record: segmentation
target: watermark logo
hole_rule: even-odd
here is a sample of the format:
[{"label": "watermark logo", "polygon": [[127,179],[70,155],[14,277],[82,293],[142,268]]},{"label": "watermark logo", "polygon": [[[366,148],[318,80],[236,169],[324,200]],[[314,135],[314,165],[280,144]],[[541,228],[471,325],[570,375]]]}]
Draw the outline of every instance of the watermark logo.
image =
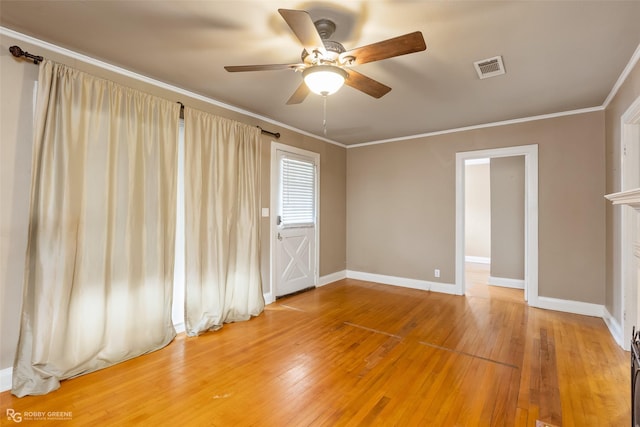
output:
[{"label": "watermark logo", "polygon": [[19,412],[9,407],[6,411],[6,416],[7,420],[17,423],[21,423],[23,421],[39,421],[48,420],[67,421],[73,419],[73,413],[70,411],[27,411]]},{"label": "watermark logo", "polygon": [[17,412],[13,409],[8,408],[7,410],[6,408],[6,415],[7,419],[12,421],[18,423],[22,422],[22,416],[20,412]]}]

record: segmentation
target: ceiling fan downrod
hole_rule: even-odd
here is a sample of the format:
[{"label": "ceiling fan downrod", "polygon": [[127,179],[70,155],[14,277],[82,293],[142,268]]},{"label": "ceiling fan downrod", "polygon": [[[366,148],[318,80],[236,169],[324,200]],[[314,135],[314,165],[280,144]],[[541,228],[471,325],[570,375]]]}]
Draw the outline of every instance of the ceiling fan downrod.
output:
[{"label": "ceiling fan downrod", "polygon": [[322,40],[328,40],[332,36],[336,29],[336,26],[334,22],[328,19],[322,19],[318,20],[314,22],[316,29]]}]

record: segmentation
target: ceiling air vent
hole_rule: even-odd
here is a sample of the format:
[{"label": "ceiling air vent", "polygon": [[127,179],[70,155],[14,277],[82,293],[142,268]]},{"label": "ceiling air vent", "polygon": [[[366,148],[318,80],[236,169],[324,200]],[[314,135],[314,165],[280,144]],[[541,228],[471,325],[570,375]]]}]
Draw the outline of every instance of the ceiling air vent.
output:
[{"label": "ceiling air vent", "polygon": [[505,74],[505,70],[501,55],[495,57],[491,58],[474,62],[474,66],[478,75],[481,80],[486,78],[500,75]]}]

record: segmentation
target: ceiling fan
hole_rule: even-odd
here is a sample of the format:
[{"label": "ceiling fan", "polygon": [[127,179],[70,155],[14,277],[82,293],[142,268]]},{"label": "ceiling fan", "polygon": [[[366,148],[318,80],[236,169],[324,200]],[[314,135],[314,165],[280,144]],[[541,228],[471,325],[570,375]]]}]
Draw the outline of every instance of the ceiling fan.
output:
[{"label": "ceiling fan", "polygon": [[334,22],[327,19],[320,19],[314,23],[308,12],[301,10],[279,9],[280,14],[292,30],[304,48],[301,57],[302,63],[229,66],[223,67],[229,72],[263,71],[288,69],[302,73],[303,81],[287,102],[287,104],[299,104],[306,98],[310,91],[325,96],[335,93],[344,83],[377,99],[390,92],[391,88],[352,69],[353,66],[425,50],[426,46],[422,33],[418,31],[350,50],[346,50],[341,43],[329,39],[336,29]]}]

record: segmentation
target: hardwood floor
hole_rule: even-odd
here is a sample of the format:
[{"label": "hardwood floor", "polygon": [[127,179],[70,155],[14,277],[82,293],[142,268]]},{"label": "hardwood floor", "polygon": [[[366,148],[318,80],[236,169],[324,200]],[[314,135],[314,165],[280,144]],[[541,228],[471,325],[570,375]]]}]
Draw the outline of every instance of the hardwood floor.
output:
[{"label": "hardwood floor", "polygon": [[394,425],[408,426],[535,426],[538,420],[556,426],[626,426],[630,424],[629,355],[616,345],[601,319],[530,308],[524,304],[521,291],[479,285],[483,272],[469,273],[468,296],[462,297],[382,285],[347,279],[270,304],[261,316],[196,338],[180,336],[166,348],[106,369],[62,382],[62,388],[48,395],[16,398],[7,392],[0,394],[1,425],[14,425],[5,415],[7,408],[22,414],[55,411],[68,412],[66,421],[46,420],[23,424],[31,425],[276,426]]}]

